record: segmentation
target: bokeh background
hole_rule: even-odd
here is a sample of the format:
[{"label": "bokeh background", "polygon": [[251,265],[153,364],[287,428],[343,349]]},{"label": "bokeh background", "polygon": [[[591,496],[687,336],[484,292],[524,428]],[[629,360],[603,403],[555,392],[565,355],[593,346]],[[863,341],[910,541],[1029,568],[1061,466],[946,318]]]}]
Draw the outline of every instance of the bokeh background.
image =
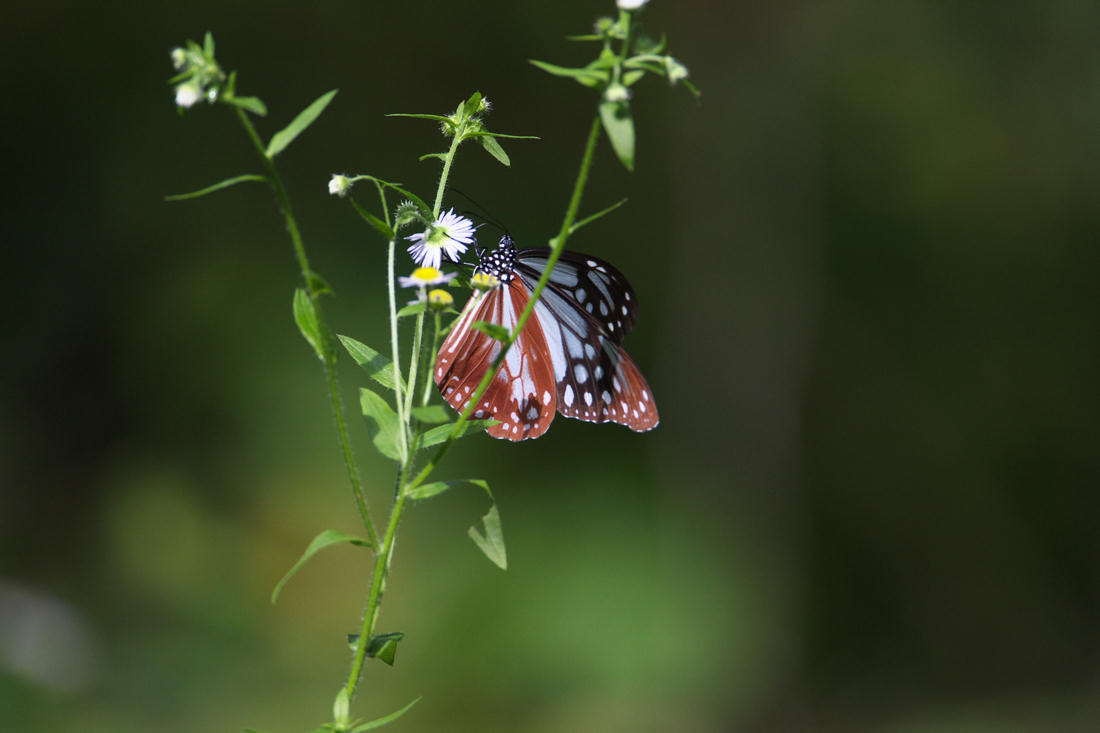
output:
[{"label": "bokeh background", "polygon": [[[627,175],[602,144],[585,211],[630,196],[629,206],[583,231],[570,245],[611,260],[633,280],[643,308],[627,346],[648,375],[663,416],[650,435],[558,419],[544,439],[520,444],[468,438],[445,468],[447,476],[483,476],[496,490],[511,558],[505,574],[483,559],[464,532],[486,509],[477,491],[447,495],[406,513],[381,628],[407,632],[394,668],[371,664],[355,712],[374,718],[425,695],[393,731],[1090,731],[1100,729],[1100,297],[1100,5],[1072,0],[978,4],[942,2],[652,2],[643,20],[691,70],[703,102],[654,78],[637,88],[638,172]],[[325,188],[332,172],[370,172],[431,194],[438,167],[415,159],[442,146],[432,123],[384,118],[384,112],[446,112],[476,89],[493,99],[492,129],[543,138],[511,144],[508,170],[474,147],[462,150],[454,180],[526,244],[541,245],[560,222],[594,101],[586,88],[536,71],[526,58],[582,64],[593,49],[563,41],[612,9],[609,2],[414,4],[364,2],[20,3],[4,11],[0,201],[5,301],[0,320],[0,729],[14,731],[305,731],[324,721],[347,669],[346,633],[357,630],[370,563],[366,552],[340,547],[318,556],[271,607],[268,592],[318,530],[357,530],[316,362],[289,317],[297,271],[269,191],[249,185],[183,204],[161,198],[259,168],[234,118],[221,106],[177,116],[167,80],[171,47],[213,30],[223,67],[239,70],[239,92],[266,100],[265,138],[326,89],[342,90],[323,117],[280,158],[315,267],[336,287],[328,308],[336,331],[384,345],[383,243]],[[370,452],[359,420],[352,430],[376,515],[392,490],[392,468]],[[363,377],[346,361],[341,382],[351,408]]]}]

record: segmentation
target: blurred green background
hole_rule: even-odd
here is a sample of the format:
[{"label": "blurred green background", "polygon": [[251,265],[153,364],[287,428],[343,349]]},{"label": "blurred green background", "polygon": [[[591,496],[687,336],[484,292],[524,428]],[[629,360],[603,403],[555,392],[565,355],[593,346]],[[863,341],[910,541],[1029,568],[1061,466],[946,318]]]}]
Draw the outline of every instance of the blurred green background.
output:
[{"label": "blurred green background", "polygon": [[[981,4],[938,2],[653,3],[642,17],[651,32],[666,31],[704,100],[650,78],[637,89],[638,172],[627,175],[601,145],[586,212],[629,195],[626,208],[583,231],[570,246],[611,260],[631,278],[643,307],[627,346],[648,376],[663,415],[659,430],[646,435],[559,419],[545,438],[516,445],[480,437],[463,442],[445,475],[486,477],[497,493],[511,560],[506,574],[486,562],[464,533],[486,508],[476,491],[444,496],[406,513],[381,628],[407,632],[394,669],[371,664],[355,712],[373,718],[425,695],[393,731],[1090,731],[1100,729],[1100,297],[1100,5],[1070,0]],[[0,729],[8,731],[303,731],[325,720],[347,669],[346,632],[357,631],[370,561],[365,552],[342,548],[323,553],[270,606],[269,590],[318,530],[357,530],[317,365],[289,317],[297,270],[270,192],[248,185],[193,202],[165,204],[161,197],[259,168],[227,109],[203,107],[180,119],[171,103],[169,49],[213,30],[223,67],[240,70],[238,91],[267,101],[266,137],[326,89],[342,90],[323,117],[279,159],[315,266],[336,288],[328,309],[336,330],[380,346],[386,342],[382,243],[325,189],[332,172],[370,172],[431,194],[438,168],[415,157],[442,147],[432,123],[384,118],[384,112],[446,112],[476,89],[494,101],[491,129],[543,138],[511,144],[508,170],[474,147],[462,150],[453,183],[500,217],[523,245],[542,245],[560,222],[593,105],[590,91],[534,70],[526,58],[582,64],[593,49],[562,40],[613,9],[608,2],[433,4],[322,2],[284,6],[240,1],[179,4],[24,2],[4,12],[0,203],[6,298],[0,395]],[[374,512],[383,513],[393,477],[353,423]],[[341,376],[349,407],[363,378],[346,361]]]}]

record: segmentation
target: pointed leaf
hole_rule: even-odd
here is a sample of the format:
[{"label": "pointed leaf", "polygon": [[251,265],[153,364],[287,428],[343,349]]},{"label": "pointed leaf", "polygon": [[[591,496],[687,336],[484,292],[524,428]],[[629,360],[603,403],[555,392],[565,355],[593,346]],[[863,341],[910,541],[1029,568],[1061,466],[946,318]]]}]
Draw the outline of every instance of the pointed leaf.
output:
[{"label": "pointed leaf", "polygon": [[368,657],[377,658],[384,662],[389,666],[393,666],[394,662],[397,642],[404,638],[404,632],[390,632],[392,633],[379,634],[372,636],[366,648],[365,653]]},{"label": "pointed leaf", "polygon": [[428,405],[430,406],[417,407],[413,408],[412,413],[417,419],[423,423],[430,424],[436,424],[446,422],[450,420],[451,416],[443,406],[439,405]]},{"label": "pointed leaf", "polygon": [[398,318],[402,318],[423,313],[427,310],[427,302],[416,302],[399,309],[396,314]]},{"label": "pointed leaf", "polygon": [[620,207],[628,201],[627,197],[622,200],[594,214],[583,219],[572,226],[569,231],[570,235],[582,227],[610,213]]},{"label": "pointed leaf", "polygon": [[246,97],[227,96],[223,100],[228,104],[239,107],[260,116],[266,116],[267,112],[265,104],[257,97],[252,96]]},{"label": "pointed leaf", "polygon": [[391,360],[385,357],[370,347],[347,336],[337,335],[346,350],[356,363],[364,369],[370,377],[383,386],[393,390],[395,386],[395,376]]},{"label": "pointed leaf", "polygon": [[388,241],[394,238],[394,232],[385,222],[364,209],[353,199],[349,199],[352,205],[362,218],[366,221]]},{"label": "pointed leaf", "polygon": [[273,158],[283,150],[298,136],[316,120],[339,90],[334,89],[321,96],[305,109],[287,126],[274,135],[268,145],[266,153],[269,158]]},{"label": "pointed leaf", "polygon": [[507,570],[507,564],[506,549],[504,543],[498,509],[495,503],[486,515],[482,517],[481,523],[484,529],[484,534],[479,530],[476,524],[468,529],[468,534],[481,551],[485,554],[487,558],[503,570]]},{"label": "pointed leaf", "polygon": [[494,137],[486,135],[476,136],[482,147],[501,163],[506,166],[510,166],[510,159],[506,153]]},{"label": "pointed leaf", "polygon": [[314,304],[304,289],[297,288],[294,295],[293,306],[294,319],[302,334],[312,347],[319,359],[325,360],[325,348]]},{"label": "pointed leaf", "polygon": [[465,103],[465,112],[467,117],[472,117],[476,115],[479,110],[482,100],[482,94],[479,92],[474,92],[471,96]]},{"label": "pointed leaf", "polygon": [[403,428],[400,423],[396,414],[383,397],[366,388],[360,388],[360,401],[362,413],[366,419],[368,432],[373,443],[381,454],[396,461],[401,461],[402,457],[400,445],[400,432]]},{"label": "pointed leaf", "polygon": [[448,154],[442,153],[431,153],[422,155],[418,158],[418,162],[434,158],[441,160],[446,160]]},{"label": "pointed leaf", "polygon": [[215,55],[215,46],[214,39],[211,32],[205,32],[203,51],[208,58],[213,59]]},{"label": "pointed leaf", "polygon": [[583,85],[590,87],[595,87],[608,82],[610,77],[607,71],[584,68],[571,68],[563,67],[536,60],[529,59],[530,63],[551,74],[574,79]]},{"label": "pointed leaf", "polygon": [[510,333],[508,329],[501,325],[482,321],[477,321],[472,324],[473,328],[501,342],[507,342],[510,337]]},{"label": "pointed leaf", "polygon": [[369,547],[369,543],[364,539],[335,530],[325,530],[317,535],[310,543],[299,559],[277,584],[272,592],[271,603],[275,603],[283,587],[296,572],[314,555],[319,551],[335,544],[347,543],[359,546]]},{"label": "pointed leaf", "polygon": [[169,195],[164,197],[166,201],[174,201],[195,198],[244,182],[270,182],[266,176],[254,174],[244,174],[220,182],[199,190],[183,194]]},{"label": "pointed leaf", "polygon": [[427,119],[444,123],[452,130],[456,127],[454,121],[449,117],[439,115],[429,114],[403,113],[389,113],[384,116],[391,117],[413,118],[420,119]]},{"label": "pointed leaf", "polygon": [[311,291],[317,295],[329,294],[333,293],[332,287],[323,276],[312,270],[308,270],[304,273],[307,284]]},{"label": "pointed leaf", "polygon": [[602,101],[599,106],[599,112],[601,121],[616,154],[619,159],[628,170],[633,171],[634,161],[635,139],[634,127],[629,104],[625,102],[616,102]]},{"label": "pointed leaf", "polygon": [[[454,423],[449,423],[431,429],[424,433],[421,444],[421,448],[426,448],[441,444],[448,438],[453,428]],[[471,420],[466,422],[456,438],[457,439],[469,434],[473,434],[500,422],[495,420],[488,419],[486,420]]]},{"label": "pointed leaf", "polygon": [[423,698],[419,697],[394,713],[359,725],[353,728],[349,733],[365,733],[365,731],[372,730],[387,724],[399,718],[403,715]]}]

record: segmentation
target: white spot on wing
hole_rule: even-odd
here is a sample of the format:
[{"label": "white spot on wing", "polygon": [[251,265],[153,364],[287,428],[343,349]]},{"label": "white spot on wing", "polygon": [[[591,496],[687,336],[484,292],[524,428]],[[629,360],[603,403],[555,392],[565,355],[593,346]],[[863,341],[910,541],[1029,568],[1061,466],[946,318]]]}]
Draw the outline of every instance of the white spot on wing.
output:
[{"label": "white spot on wing", "polygon": [[591,392],[584,392],[584,400],[587,405],[591,406],[593,401],[593,397]]},{"label": "white spot on wing", "polygon": [[574,367],[574,376],[578,382],[583,382],[587,380],[588,376],[586,367],[582,364],[576,364]]},{"label": "white spot on wing", "polygon": [[572,406],[574,396],[571,384],[566,386],[565,390],[563,394],[563,400],[567,406]]}]

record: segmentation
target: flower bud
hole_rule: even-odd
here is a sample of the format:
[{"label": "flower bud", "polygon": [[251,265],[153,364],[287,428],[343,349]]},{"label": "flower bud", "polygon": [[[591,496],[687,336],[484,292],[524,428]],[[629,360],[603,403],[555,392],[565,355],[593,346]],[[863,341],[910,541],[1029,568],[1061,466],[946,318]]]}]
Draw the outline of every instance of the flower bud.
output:
[{"label": "flower bud", "polygon": [[328,190],[331,195],[335,195],[342,198],[346,196],[352,185],[351,181],[345,175],[334,174],[331,178],[328,184]]},{"label": "flower bud", "polygon": [[452,306],[454,302],[454,298],[448,291],[440,289],[434,289],[428,292],[428,302],[430,307],[434,310],[444,310]]},{"label": "flower bud", "polygon": [[203,99],[203,91],[198,83],[192,80],[182,83],[176,87],[175,103],[182,108],[189,108]]}]

